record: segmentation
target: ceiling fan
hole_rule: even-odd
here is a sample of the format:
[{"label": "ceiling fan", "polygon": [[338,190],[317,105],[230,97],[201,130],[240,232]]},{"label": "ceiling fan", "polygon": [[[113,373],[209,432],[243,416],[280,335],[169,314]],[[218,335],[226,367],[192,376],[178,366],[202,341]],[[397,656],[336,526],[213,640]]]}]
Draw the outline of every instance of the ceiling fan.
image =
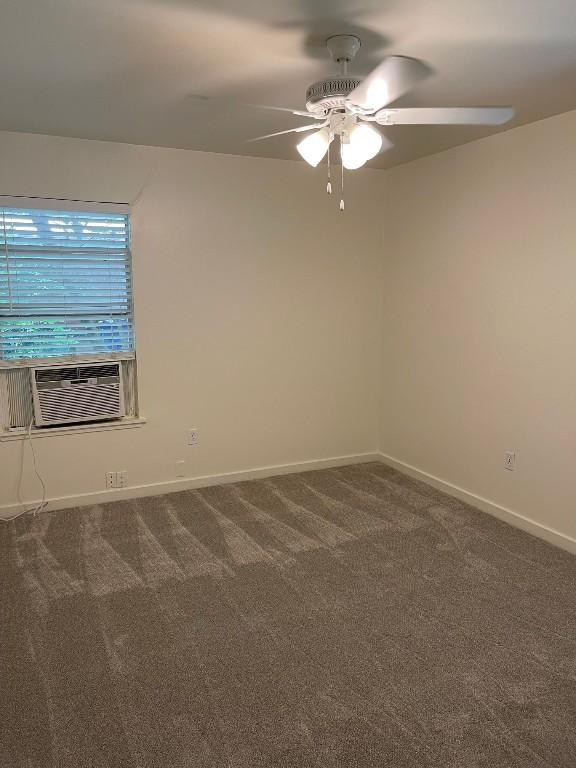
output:
[{"label": "ceiling fan", "polygon": [[[314,131],[295,146],[302,158],[312,166],[317,166],[328,154],[328,193],[332,192],[330,176],[330,144],[338,137],[340,148],[343,187],[344,169],[352,170],[359,168],[381,151],[389,149],[394,144],[374,126],[420,125],[502,125],[514,117],[514,110],[508,106],[476,107],[419,107],[397,108],[388,106],[431,74],[433,70],[420,60],[402,56],[388,56],[364,79],[351,76],[347,70],[361,46],[360,38],[346,34],[329,37],[325,43],[332,58],[340,67],[340,74],[312,83],[306,90],[306,110],[302,110],[253,104],[245,106],[288,112],[311,119],[313,123],[257,137],[248,141],[259,141],[286,134]],[[344,210],[343,193],[340,202],[340,210]]]}]

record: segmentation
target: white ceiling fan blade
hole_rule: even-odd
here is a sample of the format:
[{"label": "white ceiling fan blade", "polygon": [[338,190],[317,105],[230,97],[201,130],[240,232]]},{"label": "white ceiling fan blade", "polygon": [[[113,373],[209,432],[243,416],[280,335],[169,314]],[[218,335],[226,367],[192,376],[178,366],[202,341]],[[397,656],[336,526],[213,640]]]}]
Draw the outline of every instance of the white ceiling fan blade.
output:
[{"label": "white ceiling fan blade", "polygon": [[424,62],[412,58],[400,56],[390,56],[374,69],[349,95],[346,100],[346,104],[354,111],[355,107],[358,111],[367,113],[374,112],[397,99],[433,72]]},{"label": "white ceiling fan blade", "polygon": [[246,143],[250,143],[286,134],[295,133],[312,130],[319,130],[324,127],[328,123],[324,123],[321,125],[315,124],[302,126],[273,133],[246,140]]},{"label": "white ceiling fan blade", "polygon": [[289,108],[251,103],[241,102],[229,99],[192,94],[187,97],[190,99],[217,104],[222,104],[230,106],[244,107],[274,111],[286,112],[295,115],[310,118],[317,120],[324,120],[325,115],[319,115],[303,110],[297,110]]},{"label": "white ceiling fan blade", "polygon": [[450,107],[446,108],[428,107],[385,109],[378,112],[375,116],[377,123],[383,125],[415,125],[422,124],[429,125],[433,124],[456,125],[501,125],[511,120],[514,115],[513,107]]}]

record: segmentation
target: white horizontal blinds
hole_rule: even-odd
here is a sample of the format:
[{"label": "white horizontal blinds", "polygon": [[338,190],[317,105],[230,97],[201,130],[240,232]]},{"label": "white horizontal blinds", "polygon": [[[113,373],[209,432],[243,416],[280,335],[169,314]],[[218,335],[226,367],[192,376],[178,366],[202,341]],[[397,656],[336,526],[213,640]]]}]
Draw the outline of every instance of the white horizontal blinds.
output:
[{"label": "white horizontal blinds", "polygon": [[13,204],[0,207],[0,360],[4,362],[107,355],[129,352],[133,349],[133,324],[129,229],[129,216],[125,213],[101,211],[43,209],[36,207],[20,208]]}]

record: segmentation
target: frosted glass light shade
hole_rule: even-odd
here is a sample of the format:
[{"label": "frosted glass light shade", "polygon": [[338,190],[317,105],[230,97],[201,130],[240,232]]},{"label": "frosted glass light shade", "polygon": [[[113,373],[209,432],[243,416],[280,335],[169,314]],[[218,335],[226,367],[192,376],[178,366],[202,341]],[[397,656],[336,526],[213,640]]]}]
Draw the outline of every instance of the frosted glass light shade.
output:
[{"label": "frosted glass light shade", "polygon": [[363,123],[354,127],[350,133],[349,142],[341,144],[341,154],[344,167],[350,170],[356,169],[362,166],[379,152],[382,146],[382,137],[378,130],[366,124]]},{"label": "frosted glass light shade", "polygon": [[309,135],[297,144],[297,149],[299,153],[306,162],[315,167],[319,164],[326,154],[330,140],[330,134],[328,128],[324,128]]},{"label": "frosted glass light shade", "polygon": [[348,170],[352,170],[357,169],[364,165],[368,158],[364,156],[364,154],[361,150],[355,149],[351,142],[341,145],[341,156],[344,167]]},{"label": "frosted glass light shade", "polygon": [[378,130],[364,123],[356,126],[351,135],[351,142],[354,147],[361,144],[366,160],[370,159],[377,155],[380,151],[382,146],[382,136]]}]

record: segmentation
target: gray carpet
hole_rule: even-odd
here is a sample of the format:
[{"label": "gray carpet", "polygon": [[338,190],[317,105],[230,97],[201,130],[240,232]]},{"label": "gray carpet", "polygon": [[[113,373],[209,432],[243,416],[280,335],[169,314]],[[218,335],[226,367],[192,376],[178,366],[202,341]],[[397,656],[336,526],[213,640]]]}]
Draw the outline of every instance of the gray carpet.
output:
[{"label": "gray carpet", "polygon": [[576,559],[447,496],[379,464],[367,464],[41,515],[0,526],[1,600],[1,768],[258,768],[262,767],[327,768],[575,768],[576,759]]}]

